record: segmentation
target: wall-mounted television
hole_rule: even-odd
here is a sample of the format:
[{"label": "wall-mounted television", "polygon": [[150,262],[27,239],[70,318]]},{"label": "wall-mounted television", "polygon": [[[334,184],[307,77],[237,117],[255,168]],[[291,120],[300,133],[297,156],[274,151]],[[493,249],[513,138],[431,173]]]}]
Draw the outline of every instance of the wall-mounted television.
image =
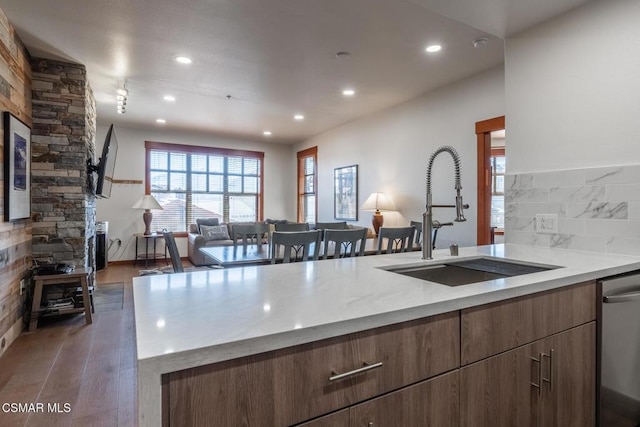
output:
[{"label": "wall-mounted television", "polygon": [[88,174],[97,173],[97,177],[95,181],[95,188],[94,192],[96,197],[105,198],[110,198],[113,183],[115,164],[118,146],[115,129],[113,124],[111,124],[106,135],[102,151],[102,154],[96,166],[91,161],[88,167]]}]

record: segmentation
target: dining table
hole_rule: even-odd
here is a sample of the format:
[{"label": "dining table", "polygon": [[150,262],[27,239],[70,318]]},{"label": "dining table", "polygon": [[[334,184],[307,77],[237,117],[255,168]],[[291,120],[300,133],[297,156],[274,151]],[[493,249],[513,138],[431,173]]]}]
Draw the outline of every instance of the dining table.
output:
[{"label": "dining table", "polygon": [[249,244],[245,246],[241,245],[218,246],[204,247],[199,249],[202,253],[212,260],[214,264],[224,267],[230,267],[252,265],[259,265],[271,263],[271,259],[270,244],[264,244],[260,245],[254,244]]},{"label": "dining table", "polygon": [[[271,263],[271,251],[270,244],[266,243],[260,245],[254,244],[249,244],[245,246],[239,245],[201,247],[199,250],[212,260],[212,265],[217,265],[223,267],[236,267],[252,265],[262,265]],[[374,237],[365,239],[365,256],[377,254],[377,249],[378,239]],[[283,257],[282,252],[276,256],[276,262],[281,262]],[[414,244],[411,250],[420,250],[420,246]],[[322,253],[324,248],[324,243],[322,243],[319,258],[322,257]],[[330,247],[330,254],[334,250]]]}]

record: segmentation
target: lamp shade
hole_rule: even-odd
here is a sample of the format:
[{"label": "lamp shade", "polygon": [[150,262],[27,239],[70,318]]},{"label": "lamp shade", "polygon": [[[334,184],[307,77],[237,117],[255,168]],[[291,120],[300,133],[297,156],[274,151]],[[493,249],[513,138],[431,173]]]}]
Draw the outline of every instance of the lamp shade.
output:
[{"label": "lamp shade", "polygon": [[378,192],[374,192],[369,196],[361,206],[361,210],[368,211],[393,211],[397,210],[394,204],[382,193]]},{"label": "lamp shade", "polygon": [[163,208],[155,198],[151,195],[144,195],[141,199],[136,202],[132,207],[134,209],[143,209],[147,210],[150,209],[154,209],[163,210]]}]

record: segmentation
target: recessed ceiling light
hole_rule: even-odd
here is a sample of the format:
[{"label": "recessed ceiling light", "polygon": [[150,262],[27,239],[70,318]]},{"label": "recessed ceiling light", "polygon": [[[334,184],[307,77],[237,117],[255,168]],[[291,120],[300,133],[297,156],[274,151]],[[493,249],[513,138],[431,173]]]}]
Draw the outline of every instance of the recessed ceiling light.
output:
[{"label": "recessed ceiling light", "polygon": [[263,134],[265,136],[271,136],[272,134],[272,132],[270,131],[264,131]]},{"label": "recessed ceiling light", "polygon": [[294,119],[298,121],[300,121],[304,120],[304,115],[300,114],[296,114],[295,116],[294,114]]},{"label": "recessed ceiling light", "polygon": [[342,94],[345,96],[351,96],[355,95],[355,90],[351,89],[346,89],[342,91]]},{"label": "recessed ceiling light", "polygon": [[192,62],[191,58],[184,56],[178,56],[174,59],[179,63],[184,64],[191,64]]},{"label": "recessed ceiling light", "polygon": [[161,118],[157,119],[156,118],[156,122],[160,124],[165,124],[166,122],[166,120],[164,119],[159,119]]},{"label": "recessed ceiling light", "polygon": [[174,96],[170,95],[166,95],[162,98],[166,101],[171,102],[175,102],[176,100],[176,98]]},{"label": "recessed ceiling light", "polygon": [[442,48],[442,46],[440,45],[431,45],[426,48],[426,52],[433,53],[440,51]]}]

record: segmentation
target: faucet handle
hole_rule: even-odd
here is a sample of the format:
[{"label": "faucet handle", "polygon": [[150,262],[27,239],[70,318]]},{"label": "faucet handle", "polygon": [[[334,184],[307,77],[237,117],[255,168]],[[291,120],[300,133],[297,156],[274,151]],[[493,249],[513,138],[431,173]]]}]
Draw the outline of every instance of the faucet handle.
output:
[{"label": "faucet handle", "polygon": [[435,219],[432,223],[432,227],[436,230],[441,228],[445,226],[452,226],[455,224],[452,222],[441,223],[440,221],[436,220]]},{"label": "faucet handle", "polygon": [[455,221],[458,222],[463,222],[467,220],[464,216],[463,209],[466,207],[464,206],[462,197],[459,193],[456,197],[456,217]]}]

